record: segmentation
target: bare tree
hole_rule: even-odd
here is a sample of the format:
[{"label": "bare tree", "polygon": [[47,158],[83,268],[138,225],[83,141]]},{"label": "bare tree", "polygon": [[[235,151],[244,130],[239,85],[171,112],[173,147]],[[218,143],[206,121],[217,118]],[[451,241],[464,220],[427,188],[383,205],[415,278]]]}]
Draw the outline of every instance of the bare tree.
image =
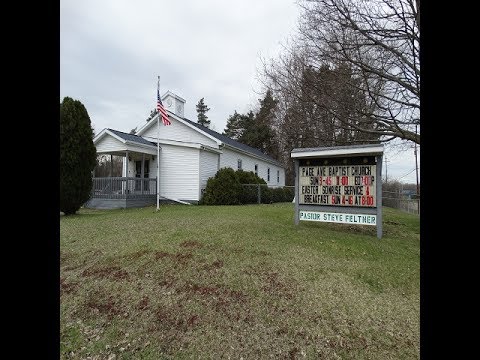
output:
[{"label": "bare tree", "polygon": [[[294,103],[328,112],[332,118],[332,125],[346,132],[355,131],[380,136],[382,141],[397,139],[409,140],[420,144],[420,135],[418,131],[420,123],[420,74],[419,51],[419,0],[299,0],[303,12],[299,25],[299,35],[283,55],[265,65],[263,70],[267,85],[272,88],[277,98],[283,97],[290,105]],[[349,72],[351,81],[344,82],[325,93],[325,83],[314,76],[305,77],[306,68],[318,72],[324,66],[342,68]],[[342,110],[343,101],[339,93],[353,93],[353,88],[363,94],[364,100],[354,107],[355,112]],[[343,79],[347,79],[341,71],[335,74]],[[321,99],[316,94],[323,92]],[[339,79],[330,79],[335,83]],[[331,101],[325,101],[329,95]]]},{"label": "bare tree", "polygon": [[[339,64],[331,66],[325,64],[317,69],[305,61],[308,52],[295,45],[287,52],[282,54],[277,60],[273,67],[269,68],[270,87],[274,89],[278,102],[276,109],[276,122],[275,127],[282,161],[286,168],[286,179],[288,183],[292,183],[294,176],[290,156],[291,150],[296,147],[309,147],[347,145],[351,144],[378,143],[380,135],[375,131],[376,127],[372,119],[364,113],[370,113],[368,100],[358,85],[361,79],[355,78],[349,64]],[[369,132],[358,130],[360,126]]]}]

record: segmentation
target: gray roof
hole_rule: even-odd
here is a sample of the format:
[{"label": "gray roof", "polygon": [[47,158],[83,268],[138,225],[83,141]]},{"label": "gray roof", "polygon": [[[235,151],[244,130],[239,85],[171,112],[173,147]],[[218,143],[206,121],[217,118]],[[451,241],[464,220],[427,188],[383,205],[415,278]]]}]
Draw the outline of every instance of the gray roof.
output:
[{"label": "gray roof", "polygon": [[345,149],[353,149],[376,148],[380,146],[383,147],[383,144],[364,144],[362,145],[356,145],[334,146],[317,147],[313,148],[296,148],[292,149],[291,153],[309,152],[316,151],[332,150]]},{"label": "gray roof", "polygon": [[283,167],[283,165],[276,160],[270,156],[265,154],[260,150],[247,145],[237,141],[215,131],[201,125],[186,118],[181,118],[186,121],[190,124],[203,131],[214,137],[220,141],[230,146],[246,152],[264,159],[270,162],[273,162],[278,165]]},{"label": "gray roof", "polygon": [[137,135],[122,132],[108,128],[107,130],[111,131],[111,132],[125,140],[130,142],[134,142],[146,145],[155,146],[156,146],[156,143],[154,143],[143,138]]}]

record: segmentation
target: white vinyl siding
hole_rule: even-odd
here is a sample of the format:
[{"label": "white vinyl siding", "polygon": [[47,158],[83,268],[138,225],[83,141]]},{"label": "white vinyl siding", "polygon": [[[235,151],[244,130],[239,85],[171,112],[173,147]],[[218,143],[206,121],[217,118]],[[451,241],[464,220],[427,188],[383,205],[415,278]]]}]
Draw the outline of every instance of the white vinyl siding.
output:
[{"label": "white vinyl siding", "polygon": [[[199,196],[198,186],[199,182],[199,151],[198,149],[167,145],[163,144],[160,151],[160,195],[169,198],[190,201],[199,201]],[[155,156],[155,160],[150,163],[150,177],[155,178],[157,174],[157,159]],[[134,170],[134,168],[131,169],[129,164],[129,170]]]},{"label": "white vinyl siding", "polygon": [[285,186],[285,171],[284,169],[279,167],[278,169],[279,173],[279,182],[276,184],[279,186]]},{"label": "white vinyl siding", "polygon": [[206,151],[200,151],[200,194],[203,189],[205,189],[208,179],[216,174],[218,170],[218,158],[219,154],[214,153]]},{"label": "white vinyl siding", "polygon": [[[267,162],[257,158],[252,157],[240,152],[235,151],[229,148],[224,148],[223,152],[220,156],[220,168],[229,167],[237,171],[238,163],[238,159],[242,159],[242,171],[250,171],[255,173],[255,165],[258,165],[258,176],[262,178],[266,181],[269,186],[277,185],[284,186],[285,182],[284,169],[280,167]],[[267,181],[267,169],[270,168],[270,171],[275,171],[280,170],[280,181],[281,182],[277,183],[276,179],[269,179],[275,181]]]},{"label": "white vinyl siding", "polygon": [[[160,125],[159,138],[184,142],[191,143],[198,143],[214,147],[218,147],[216,142],[208,137],[201,134],[197,131],[170,117],[171,125],[166,126],[161,123]],[[157,137],[157,121],[155,118],[154,122],[141,136],[151,141],[156,141]]]},{"label": "white vinyl siding", "polygon": [[120,141],[108,134],[105,134],[99,141],[95,146],[96,148],[97,153],[106,153],[112,151],[116,151],[119,149],[125,149],[126,145],[122,142]]}]

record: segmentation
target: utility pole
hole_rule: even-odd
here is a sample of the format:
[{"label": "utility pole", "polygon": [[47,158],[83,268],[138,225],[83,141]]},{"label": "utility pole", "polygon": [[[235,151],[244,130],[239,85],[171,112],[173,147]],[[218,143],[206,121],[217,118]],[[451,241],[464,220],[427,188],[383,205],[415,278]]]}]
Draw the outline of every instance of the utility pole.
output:
[{"label": "utility pole", "polygon": [[[415,159],[416,167],[416,192],[417,198],[420,194],[419,187],[419,179],[418,168],[417,151],[417,144],[415,141],[414,150]],[[415,127],[415,133],[417,136],[417,124]]]},{"label": "utility pole", "polygon": [[384,154],[385,168],[385,183],[388,183],[388,171],[387,162],[388,164],[387,156],[388,155]]}]

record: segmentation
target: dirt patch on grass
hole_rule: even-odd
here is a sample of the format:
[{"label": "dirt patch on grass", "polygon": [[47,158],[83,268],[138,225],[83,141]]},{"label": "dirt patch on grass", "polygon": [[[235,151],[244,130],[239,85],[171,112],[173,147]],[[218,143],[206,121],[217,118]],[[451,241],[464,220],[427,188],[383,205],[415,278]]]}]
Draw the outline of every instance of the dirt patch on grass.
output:
[{"label": "dirt patch on grass", "polygon": [[200,242],[193,240],[187,240],[189,241],[184,241],[179,245],[185,248],[202,248],[203,246]]},{"label": "dirt patch on grass", "polygon": [[109,278],[116,280],[128,280],[129,276],[128,272],[124,270],[117,266],[97,267],[93,266],[86,269],[82,272],[82,276],[85,277]]},{"label": "dirt patch on grass", "polygon": [[68,283],[64,280],[66,279],[60,278],[60,296],[62,296],[64,294],[69,294],[76,290],[78,288],[79,284],[75,282],[69,283]]},{"label": "dirt patch on grass", "polygon": [[61,263],[71,258],[73,258],[73,254],[64,252],[61,252],[60,255],[60,261]]},{"label": "dirt patch on grass", "polygon": [[106,315],[109,320],[113,319],[113,317],[119,315],[123,313],[123,311],[119,303],[113,296],[109,296],[105,299],[98,298],[98,294],[93,294],[95,295],[90,296],[86,303],[87,307],[91,309],[96,313],[98,313],[102,315]]},{"label": "dirt patch on grass", "polygon": [[[218,321],[218,315],[224,316],[226,322],[235,321],[247,321],[252,325],[254,322],[254,317],[250,315],[250,312],[247,295],[239,291],[233,290],[220,285],[200,284],[192,282],[178,284],[174,287],[178,302],[168,305],[159,306],[155,309],[152,309],[153,321],[149,327],[149,331],[155,333],[160,332],[164,343],[168,339],[172,339],[173,343],[168,345],[177,348],[183,341],[185,332],[202,324],[214,321]],[[188,304],[194,302],[198,304],[205,309],[202,313],[195,312],[190,309]],[[137,308],[145,305],[146,301],[143,298],[137,306]]]},{"label": "dirt patch on grass", "polygon": [[180,287],[176,288],[177,292],[187,294],[186,301],[200,301],[205,306],[212,309],[221,314],[231,321],[236,321],[243,320],[247,322],[253,322],[253,317],[249,315],[248,296],[240,291],[229,289],[220,285],[202,285],[190,282]]},{"label": "dirt patch on grass", "polygon": [[223,267],[224,264],[222,260],[216,260],[211,264],[205,265],[203,268],[204,270],[211,271],[217,270]]},{"label": "dirt patch on grass", "polygon": [[148,296],[144,295],[140,301],[136,306],[135,308],[138,310],[145,310],[149,307],[149,303],[150,301]]},{"label": "dirt patch on grass", "polygon": [[74,265],[66,266],[64,269],[63,267],[63,271],[71,271],[75,270],[84,266],[84,264],[80,264],[76,265]]},{"label": "dirt patch on grass", "polygon": [[177,291],[182,292],[186,292],[192,294],[197,294],[207,296],[213,296],[217,298],[225,298],[237,302],[244,302],[247,297],[246,295],[239,291],[229,289],[224,287],[220,285],[206,286],[190,282],[177,289]]},{"label": "dirt patch on grass", "polygon": [[394,221],[384,221],[385,224],[394,225],[405,225],[405,224]]},{"label": "dirt patch on grass", "polygon": [[175,263],[180,265],[184,265],[194,256],[190,253],[186,253],[184,254],[180,253],[176,253],[172,258],[175,262]]},{"label": "dirt patch on grass", "polygon": [[288,283],[284,280],[280,278],[279,274],[276,272],[270,272],[265,275],[264,284],[262,290],[271,295],[278,297],[282,297],[291,300],[294,296],[295,287],[293,283]]},{"label": "dirt patch on grass", "polygon": [[160,286],[168,288],[172,288],[177,281],[177,279],[173,276],[166,274],[168,275],[164,275],[164,277],[159,283]]},{"label": "dirt patch on grass", "polygon": [[297,347],[293,347],[292,350],[291,348],[288,354],[288,359],[294,360],[298,358],[297,355],[298,353],[300,356],[300,351]]},{"label": "dirt patch on grass", "polygon": [[183,266],[186,265],[189,260],[193,258],[193,254],[191,253],[181,253],[171,254],[166,252],[160,251],[156,251],[155,254],[155,259],[158,260],[167,258],[173,261],[175,267],[177,265]]},{"label": "dirt patch on grass", "polygon": [[132,253],[123,255],[122,257],[127,259],[130,260],[135,260],[151,252],[152,251],[146,250],[142,250]]},{"label": "dirt patch on grass", "polygon": [[192,327],[196,325],[199,321],[199,319],[198,315],[192,315],[192,317],[191,315],[187,321],[187,325],[188,327]]},{"label": "dirt patch on grass", "polygon": [[200,320],[199,316],[196,314],[191,314],[185,312],[182,304],[177,304],[170,307],[159,307],[154,311],[155,317],[155,321],[150,328],[151,331],[166,331],[170,333],[175,332],[184,332],[190,328],[192,328],[198,324]]},{"label": "dirt patch on grass", "polygon": [[169,257],[172,255],[166,252],[160,251],[156,251],[155,254],[155,259],[157,260]]},{"label": "dirt patch on grass", "polygon": [[157,348],[162,355],[172,358],[178,349],[187,348],[190,341],[188,333],[190,329],[195,328],[200,322],[200,316],[185,310],[182,303],[178,303],[170,306],[160,306],[152,310],[152,316],[149,321],[147,330],[150,338],[155,338],[157,343]]}]

